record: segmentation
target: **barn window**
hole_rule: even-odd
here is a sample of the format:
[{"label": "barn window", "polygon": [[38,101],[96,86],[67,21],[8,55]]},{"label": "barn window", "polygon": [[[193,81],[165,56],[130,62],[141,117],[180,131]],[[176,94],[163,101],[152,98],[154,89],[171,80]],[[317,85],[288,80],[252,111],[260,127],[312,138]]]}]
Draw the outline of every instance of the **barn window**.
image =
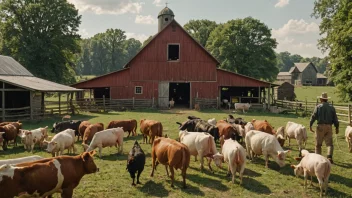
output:
[{"label": "barn window", "polygon": [[168,18],[165,18],[166,23],[168,20]]},{"label": "barn window", "polygon": [[135,94],[142,94],[143,92],[143,87],[141,86],[136,86],[135,89]]},{"label": "barn window", "polygon": [[180,45],[178,44],[168,44],[168,61],[178,61],[180,58]]}]

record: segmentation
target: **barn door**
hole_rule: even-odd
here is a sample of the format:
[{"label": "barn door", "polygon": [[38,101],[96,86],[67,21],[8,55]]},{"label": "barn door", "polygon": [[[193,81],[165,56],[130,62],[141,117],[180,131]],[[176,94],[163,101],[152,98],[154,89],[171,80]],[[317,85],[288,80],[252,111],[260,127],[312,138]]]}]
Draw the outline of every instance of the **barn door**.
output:
[{"label": "barn door", "polygon": [[169,82],[159,82],[158,93],[158,104],[159,108],[168,108],[169,102]]}]

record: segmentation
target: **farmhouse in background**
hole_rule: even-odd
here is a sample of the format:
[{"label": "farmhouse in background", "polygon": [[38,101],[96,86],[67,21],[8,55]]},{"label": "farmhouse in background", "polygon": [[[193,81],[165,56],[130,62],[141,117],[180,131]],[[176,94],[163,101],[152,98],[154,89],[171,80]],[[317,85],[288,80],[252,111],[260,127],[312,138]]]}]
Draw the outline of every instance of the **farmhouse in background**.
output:
[{"label": "farmhouse in background", "polygon": [[147,45],[142,48],[137,55],[126,64],[123,69],[82,82],[72,85],[75,88],[90,90],[94,98],[104,98],[121,103],[124,101],[126,107],[128,102],[133,101],[133,106],[144,107],[156,106],[160,108],[167,108],[172,98],[175,102],[175,107],[182,107],[193,108],[196,103],[201,106],[214,107],[219,107],[224,101],[248,103],[262,107],[262,103],[266,98],[268,103],[273,100],[272,89],[275,85],[266,82],[228,71],[219,68],[220,63],[203,47],[190,35],[183,28],[174,18],[175,16],[173,12],[170,8],[166,7],[158,14],[158,32]]},{"label": "farmhouse in background", "polygon": [[24,67],[12,58],[7,56],[0,55],[0,121],[10,120],[31,118],[44,115],[45,108],[44,101],[44,93],[49,92],[60,92],[71,93],[81,91],[81,90],[49,81],[36,77],[32,74]]},{"label": "farmhouse in background", "polygon": [[290,83],[294,85],[316,85],[325,86],[327,82],[327,79],[323,74],[319,73],[317,69],[313,63],[309,62],[310,63],[294,63],[294,66],[288,71],[290,72],[280,72],[277,77],[277,81],[282,83],[286,82]]}]

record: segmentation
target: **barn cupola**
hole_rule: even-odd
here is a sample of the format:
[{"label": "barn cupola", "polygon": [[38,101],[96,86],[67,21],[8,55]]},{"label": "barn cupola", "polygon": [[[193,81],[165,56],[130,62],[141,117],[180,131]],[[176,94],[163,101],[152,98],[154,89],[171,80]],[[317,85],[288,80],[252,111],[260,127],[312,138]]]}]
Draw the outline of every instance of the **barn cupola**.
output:
[{"label": "barn cupola", "polygon": [[158,32],[159,32],[173,20],[175,15],[174,14],[172,10],[166,6],[166,7],[159,12],[158,17]]}]

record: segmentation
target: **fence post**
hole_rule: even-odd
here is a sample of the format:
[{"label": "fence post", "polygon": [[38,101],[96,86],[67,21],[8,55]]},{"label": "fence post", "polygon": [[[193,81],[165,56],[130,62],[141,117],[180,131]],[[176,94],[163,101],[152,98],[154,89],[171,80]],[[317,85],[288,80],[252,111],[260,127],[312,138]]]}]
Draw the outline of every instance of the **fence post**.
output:
[{"label": "fence post", "polygon": [[61,94],[59,91],[58,95],[59,99],[59,115],[61,115]]},{"label": "fence post", "polygon": [[307,104],[307,97],[305,100],[305,115],[307,115],[307,107],[308,109]]},{"label": "fence post", "polygon": [[33,120],[33,93],[34,92],[30,91],[30,120]]},{"label": "fence post", "polygon": [[104,112],[106,112],[106,108],[105,99],[105,95],[103,95],[103,108]]},{"label": "fence post", "polygon": [[219,97],[217,97],[217,109],[219,109]]},{"label": "fence post", "polygon": [[296,116],[298,113],[298,104],[299,103],[295,102],[296,110]]},{"label": "fence post", "polygon": [[350,126],[352,126],[351,117],[351,106],[352,105],[348,104],[348,121]]},{"label": "fence post", "polygon": [[135,98],[133,96],[133,102],[132,106],[133,104],[132,108],[134,109],[135,103]]}]

